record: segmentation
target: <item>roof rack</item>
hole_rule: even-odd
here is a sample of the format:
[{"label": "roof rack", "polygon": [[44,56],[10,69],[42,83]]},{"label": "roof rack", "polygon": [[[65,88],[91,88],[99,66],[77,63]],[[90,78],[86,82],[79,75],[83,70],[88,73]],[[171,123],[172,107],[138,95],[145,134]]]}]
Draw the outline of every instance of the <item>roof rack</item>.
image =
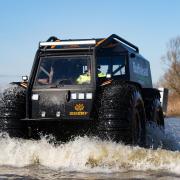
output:
[{"label": "roof rack", "polygon": [[112,40],[114,40],[119,43],[124,44],[124,45],[129,47],[138,53],[139,53],[139,51],[138,47],[131,43],[120,37],[115,34],[113,34],[107,38],[100,40],[102,41],[97,42],[96,46],[99,47],[101,47],[103,45],[107,45],[107,44],[112,42]]},{"label": "roof rack", "polygon": [[41,42],[39,43],[39,47],[56,46],[63,46],[80,45],[93,45],[100,46],[106,44],[107,44],[113,40],[114,40],[125,45],[129,47],[138,53],[139,53],[139,51],[138,47],[131,43],[120,37],[115,34],[113,34],[107,38],[91,39],[73,39],[65,40],[61,40],[54,36],[52,36],[45,42]]}]

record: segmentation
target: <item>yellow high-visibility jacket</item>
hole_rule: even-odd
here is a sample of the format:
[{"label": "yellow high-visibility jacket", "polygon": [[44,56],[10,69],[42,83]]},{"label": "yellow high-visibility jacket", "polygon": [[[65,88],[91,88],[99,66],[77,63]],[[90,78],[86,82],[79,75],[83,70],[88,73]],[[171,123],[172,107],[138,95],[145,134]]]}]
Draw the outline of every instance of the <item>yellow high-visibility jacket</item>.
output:
[{"label": "yellow high-visibility jacket", "polygon": [[102,72],[101,71],[98,73],[98,77],[106,77],[106,75]]},{"label": "yellow high-visibility jacket", "polygon": [[[86,73],[84,74],[79,76],[76,81],[78,85],[79,84],[89,84],[91,79],[91,76]],[[98,73],[98,77],[106,77],[106,75],[104,73],[100,72]]]},{"label": "yellow high-visibility jacket", "polygon": [[89,84],[91,79],[91,76],[85,73],[85,74],[79,76],[77,80],[76,79],[77,84]]}]

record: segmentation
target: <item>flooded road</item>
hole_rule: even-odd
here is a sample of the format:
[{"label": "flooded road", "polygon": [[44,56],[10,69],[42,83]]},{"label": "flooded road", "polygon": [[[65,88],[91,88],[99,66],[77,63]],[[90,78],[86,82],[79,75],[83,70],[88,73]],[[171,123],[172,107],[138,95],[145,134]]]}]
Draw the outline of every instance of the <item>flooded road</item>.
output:
[{"label": "flooded road", "polygon": [[10,138],[4,134],[0,134],[0,179],[45,179],[49,180],[62,179],[131,179],[180,179],[180,118],[166,118],[166,130],[164,134],[151,125],[147,125],[147,138],[150,148],[146,149],[138,147],[134,147],[126,146],[120,143],[116,143],[108,141],[102,141],[96,138],[78,137],[74,140],[66,143],[55,146],[53,144],[49,144],[47,139],[44,137],[38,141],[26,140]]}]

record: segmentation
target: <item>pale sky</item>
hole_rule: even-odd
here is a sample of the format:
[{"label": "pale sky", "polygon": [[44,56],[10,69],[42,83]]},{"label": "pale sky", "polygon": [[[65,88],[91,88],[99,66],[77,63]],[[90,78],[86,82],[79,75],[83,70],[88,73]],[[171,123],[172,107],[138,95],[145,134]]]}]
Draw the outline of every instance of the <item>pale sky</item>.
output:
[{"label": "pale sky", "polygon": [[91,0],[87,1],[83,0],[33,0],[29,1],[23,0],[0,0],[0,48],[1,52],[0,61],[0,79],[2,79],[2,75],[6,76],[10,76],[9,79],[13,80],[22,75],[29,75],[33,61],[35,53],[37,49],[39,41],[47,40],[52,35],[59,37],[60,39],[85,38],[91,38],[106,37],[112,34],[116,34],[124,38],[138,46],[142,55],[149,60],[151,65],[153,82],[156,82],[163,73],[165,68],[162,64],[161,57],[165,54],[167,41],[172,38],[180,35],[180,0],[150,0],[152,1],[138,0],[134,1],[130,0]]}]

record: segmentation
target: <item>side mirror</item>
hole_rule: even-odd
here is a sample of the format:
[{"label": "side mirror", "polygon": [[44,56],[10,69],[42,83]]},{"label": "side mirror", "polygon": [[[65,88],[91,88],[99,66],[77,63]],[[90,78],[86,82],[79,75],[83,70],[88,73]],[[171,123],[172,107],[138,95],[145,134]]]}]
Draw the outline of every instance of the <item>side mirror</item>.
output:
[{"label": "side mirror", "polygon": [[22,80],[24,81],[28,81],[28,76],[22,76]]}]

